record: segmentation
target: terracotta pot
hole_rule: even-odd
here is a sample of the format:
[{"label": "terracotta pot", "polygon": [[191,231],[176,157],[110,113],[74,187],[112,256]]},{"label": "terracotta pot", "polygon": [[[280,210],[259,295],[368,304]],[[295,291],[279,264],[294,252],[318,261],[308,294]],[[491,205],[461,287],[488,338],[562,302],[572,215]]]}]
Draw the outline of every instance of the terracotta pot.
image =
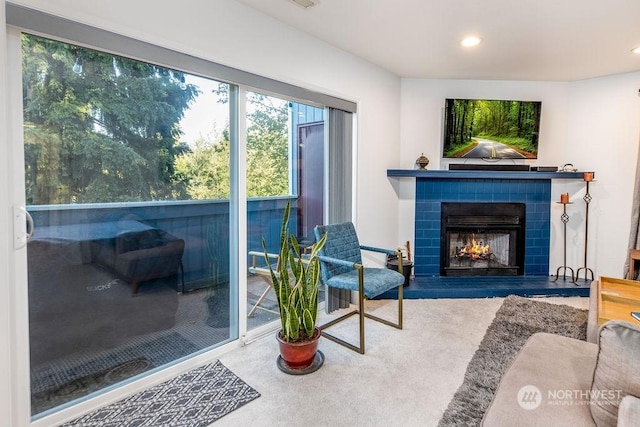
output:
[{"label": "terracotta pot", "polygon": [[280,355],[289,368],[294,369],[302,369],[311,365],[317,352],[318,342],[321,336],[321,331],[316,327],[314,334],[310,340],[299,342],[288,342],[283,339],[279,330],[276,336],[279,343]]}]

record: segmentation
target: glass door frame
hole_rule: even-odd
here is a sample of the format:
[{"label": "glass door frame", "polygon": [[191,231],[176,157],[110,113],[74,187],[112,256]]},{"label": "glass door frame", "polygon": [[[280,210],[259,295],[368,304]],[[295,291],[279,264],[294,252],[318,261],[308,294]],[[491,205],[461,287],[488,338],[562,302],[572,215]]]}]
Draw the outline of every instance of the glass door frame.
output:
[{"label": "glass door frame", "polygon": [[[234,348],[242,346],[247,324],[246,317],[238,313],[246,313],[246,276],[239,273],[246,271],[246,240],[239,237],[246,235],[246,185],[239,185],[245,182],[246,168],[246,147],[243,90],[231,84],[230,97],[230,113],[231,162],[230,227],[229,232],[232,250],[230,254],[230,282],[238,285],[230,287],[238,303],[230,307],[231,315],[237,319],[237,330],[230,332],[239,338],[221,346],[201,353],[130,383],[106,388],[98,396],[87,396],[55,410],[32,417],[30,403],[29,325],[28,274],[26,245],[12,245],[7,263],[10,277],[10,322],[12,334],[9,338],[11,343],[11,395],[12,421],[14,425],[47,426],[60,423],[166,380],[212,360]],[[15,212],[22,212],[26,204],[25,195],[22,86],[21,29],[7,26],[7,75],[9,116],[8,131],[10,136],[6,161],[7,173],[11,181],[9,188],[9,201]],[[13,220],[19,230],[25,222],[26,213]]]}]

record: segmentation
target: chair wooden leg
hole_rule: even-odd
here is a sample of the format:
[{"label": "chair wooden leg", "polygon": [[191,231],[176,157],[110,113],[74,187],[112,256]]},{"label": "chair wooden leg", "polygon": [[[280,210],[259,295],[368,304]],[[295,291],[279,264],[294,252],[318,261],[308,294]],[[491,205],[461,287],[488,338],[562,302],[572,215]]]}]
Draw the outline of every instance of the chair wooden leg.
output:
[{"label": "chair wooden leg", "polygon": [[276,313],[272,310],[271,310],[261,307],[260,305],[264,300],[267,296],[272,288],[272,285],[269,285],[262,294],[252,308],[246,317],[250,318],[255,312],[258,308],[274,313]]}]

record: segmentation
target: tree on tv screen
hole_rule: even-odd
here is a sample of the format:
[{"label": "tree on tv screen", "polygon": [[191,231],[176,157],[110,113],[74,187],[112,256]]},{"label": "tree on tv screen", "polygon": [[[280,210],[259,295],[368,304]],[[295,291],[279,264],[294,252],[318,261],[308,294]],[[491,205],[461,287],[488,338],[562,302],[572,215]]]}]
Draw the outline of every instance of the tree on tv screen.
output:
[{"label": "tree on tv screen", "polygon": [[490,100],[446,99],[445,114],[444,157],[462,157],[477,144],[476,138],[487,139],[505,144],[517,151],[526,158],[534,158],[537,154],[541,107],[541,102]]}]

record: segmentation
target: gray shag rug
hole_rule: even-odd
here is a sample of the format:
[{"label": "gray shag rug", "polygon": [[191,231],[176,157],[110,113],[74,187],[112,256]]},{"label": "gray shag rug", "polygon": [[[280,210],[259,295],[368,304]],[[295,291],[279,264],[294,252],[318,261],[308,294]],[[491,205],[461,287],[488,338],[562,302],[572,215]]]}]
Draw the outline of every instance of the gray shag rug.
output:
[{"label": "gray shag rug", "polygon": [[479,426],[483,416],[491,401],[503,375],[520,349],[531,335],[537,332],[545,332],[586,340],[586,335],[588,311],[564,305],[560,305],[509,295],[503,302],[467,368],[464,379],[444,413],[438,425],[442,427],[453,426]]}]

